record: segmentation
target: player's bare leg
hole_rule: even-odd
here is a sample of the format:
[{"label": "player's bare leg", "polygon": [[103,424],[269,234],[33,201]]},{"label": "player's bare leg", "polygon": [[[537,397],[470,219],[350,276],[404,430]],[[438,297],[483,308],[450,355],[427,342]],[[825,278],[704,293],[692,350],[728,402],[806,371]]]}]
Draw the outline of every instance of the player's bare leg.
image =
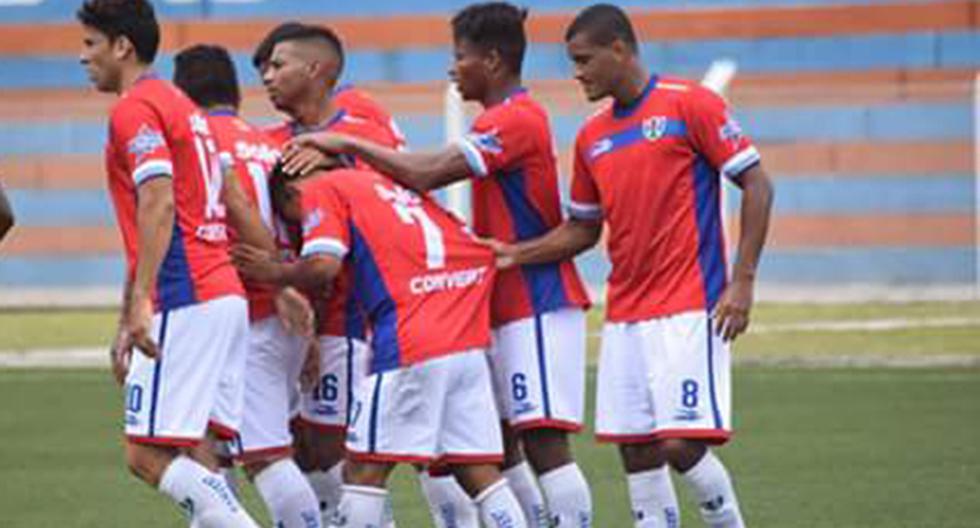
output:
[{"label": "player's bare leg", "polygon": [[582,527],[591,526],[592,514],[592,503],[590,489],[581,470],[573,458],[567,431],[555,428],[537,428],[525,430],[520,434],[525,455],[538,476],[538,481],[543,492],[554,525],[561,527],[568,526]]},{"label": "player's bare leg", "polygon": [[488,464],[453,465],[453,472],[460,484],[477,504],[482,522],[487,528],[520,528],[529,527],[528,522],[516,497],[497,466]]},{"label": "player's bare leg", "polygon": [[302,460],[300,467],[305,474],[318,500],[322,517],[326,521],[334,515],[339,505],[344,479],[344,457],[345,451],[342,434],[320,430],[308,424],[303,424],[296,428],[299,433],[293,446],[299,446],[296,455],[298,461]]},{"label": "player's bare leg", "polygon": [[545,528],[550,526],[550,518],[544,497],[539,487],[535,472],[527,461],[521,444],[520,435],[510,427],[508,422],[502,421],[501,426],[504,449],[503,475],[507,480],[513,492],[521,505],[529,526],[536,528]]},{"label": "player's bare leg", "polygon": [[141,479],[170,497],[192,518],[194,523],[202,528],[215,528],[258,527],[227,487],[223,479],[175,448],[140,444],[128,442],[125,451],[128,466],[133,473]]},{"label": "player's bare leg", "polygon": [[338,525],[353,528],[362,528],[385,526],[385,513],[388,508],[388,493],[385,486],[394,464],[390,463],[362,463],[349,461],[345,464],[347,484],[343,488],[343,492],[337,514]]}]

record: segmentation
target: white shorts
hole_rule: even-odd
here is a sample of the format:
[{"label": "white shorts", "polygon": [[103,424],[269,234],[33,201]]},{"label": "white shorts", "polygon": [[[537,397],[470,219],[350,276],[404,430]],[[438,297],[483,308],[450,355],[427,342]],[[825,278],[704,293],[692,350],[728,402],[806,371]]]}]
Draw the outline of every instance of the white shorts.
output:
[{"label": "white shorts", "polygon": [[247,356],[245,386],[245,405],[240,434],[241,440],[241,458],[247,461],[278,454],[288,455],[291,451],[292,437],[289,427],[290,411],[290,394],[297,382],[306,352],[306,341],[302,337],[289,333],[275,315],[252,323],[250,329],[250,344]]},{"label": "white shorts", "polygon": [[582,427],[585,393],[586,330],[585,314],[580,308],[555,311],[511,322],[499,327],[493,331],[493,343],[489,355],[497,404],[500,411],[500,417],[516,429],[551,428],[578,432]]},{"label": "white shorts", "polygon": [[712,331],[713,322],[705,311],[697,311],[632,323],[607,323],[604,328],[598,372],[596,428],[598,440],[622,443],[642,443],[665,438],[679,438],[700,440],[712,443],[724,443],[731,436],[731,395],[729,346]]},{"label": "white shorts", "polygon": [[319,430],[330,433],[344,433],[347,427],[354,388],[367,374],[369,355],[369,347],[360,339],[338,336],[320,336],[320,382],[311,390],[303,391],[300,398],[300,422]]},{"label": "white shorts", "polygon": [[177,446],[193,446],[204,437],[210,420],[217,418],[222,420],[221,426],[235,432],[240,426],[243,395],[242,375],[225,374],[229,359],[235,357],[235,351],[246,351],[248,344],[248,315],[246,299],[236,296],[228,296],[201,303],[159,313],[154,316],[152,331],[160,351],[158,359],[152,360],[134,349],[130,370],[126,378],[125,433],[132,442]]},{"label": "white shorts", "polygon": [[500,428],[492,390],[491,376],[485,353],[481,348],[430,360],[396,370],[370,375],[358,384],[347,439],[348,456],[355,461],[392,463],[495,464],[502,462],[503,449]]}]

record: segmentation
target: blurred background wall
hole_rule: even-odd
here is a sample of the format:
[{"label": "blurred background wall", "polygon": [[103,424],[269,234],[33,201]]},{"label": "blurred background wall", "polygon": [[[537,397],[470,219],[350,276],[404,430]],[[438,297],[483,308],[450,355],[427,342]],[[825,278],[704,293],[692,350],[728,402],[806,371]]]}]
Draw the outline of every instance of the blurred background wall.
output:
[{"label": "blurred background wall", "polygon": [[[810,298],[915,296],[970,297],[978,280],[974,84],[980,60],[980,8],[977,1],[864,2],[855,0],[712,0],[673,2],[617,1],[631,11],[642,45],[642,57],[654,72],[698,78],[713,60],[729,57],[739,68],[728,93],[745,130],[755,139],[777,187],[774,223],[759,279],[763,296]],[[113,99],[90,90],[77,60],[81,33],[72,19],[77,2],[58,0],[0,0],[0,180],[10,196],[20,223],[0,248],[0,304],[113,302],[123,265],[113,214],[105,192],[102,153],[106,133],[105,114]],[[163,52],[156,63],[161,74],[169,77],[174,51],[199,41],[226,45],[234,52],[246,95],[243,116],[263,124],[277,120],[248,61],[253,47],[271,26],[290,19],[328,24],[339,32],[350,51],[345,81],[366,88],[393,112],[414,150],[438,146],[444,141],[443,95],[450,56],[448,14],[468,4],[457,0],[362,0],[354,2],[297,0],[156,0],[164,28]],[[574,134],[591,109],[572,80],[562,44],[563,28],[587,1],[528,0],[530,48],[524,67],[529,87],[550,109],[566,186]],[[600,284],[607,265],[601,252],[591,252],[580,261],[592,285]]]}]

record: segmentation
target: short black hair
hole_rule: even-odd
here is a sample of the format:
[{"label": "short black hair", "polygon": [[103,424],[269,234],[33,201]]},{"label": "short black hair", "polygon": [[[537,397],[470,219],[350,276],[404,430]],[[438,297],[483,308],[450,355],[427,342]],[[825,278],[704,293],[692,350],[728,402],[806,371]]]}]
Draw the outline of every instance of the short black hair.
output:
[{"label": "short black hair", "polygon": [[260,69],[262,65],[268,61],[276,44],[283,38],[301,29],[304,25],[295,21],[288,21],[277,26],[268,33],[257,46],[252,56],[252,63],[255,68]]},{"label": "short black hair", "polygon": [[593,43],[604,46],[608,46],[616,40],[622,40],[634,53],[638,51],[637,39],[631,23],[625,12],[619,7],[609,4],[595,4],[580,12],[566,30],[565,37],[566,42],[571,41],[578,33],[585,32]]},{"label": "short black hair", "polygon": [[228,51],[219,45],[194,45],[178,53],[175,58],[174,83],[186,93],[195,103],[204,108],[219,105],[231,105],[237,108],[242,100],[234,64]]},{"label": "short black hair", "polygon": [[453,38],[457,41],[464,39],[486,51],[496,50],[514,74],[520,74],[527,44],[524,22],[527,16],[527,11],[505,2],[488,2],[470,5],[455,15],[452,20]]},{"label": "short black hair", "polygon": [[268,61],[276,45],[283,42],[292,41],[321,41],[332,47],[338,58],[338,77],[343,70],[345,59],[344,47],[338,35],[328,27],[316,25],[304,24],[296,22],[286,22],[271,30],[256,48],[252,58],[253,65],[257,68],[261,68],[262,64]]},{"label": "short black hair", "polygon": [[126,37],[132,44],[140,61],[146,64],[152,63],[158,51],[160,42],[160,30],[153,7],[148,0],[86,0],[76,12],[77,21],[106,34],[112,42],[121,37]]}]

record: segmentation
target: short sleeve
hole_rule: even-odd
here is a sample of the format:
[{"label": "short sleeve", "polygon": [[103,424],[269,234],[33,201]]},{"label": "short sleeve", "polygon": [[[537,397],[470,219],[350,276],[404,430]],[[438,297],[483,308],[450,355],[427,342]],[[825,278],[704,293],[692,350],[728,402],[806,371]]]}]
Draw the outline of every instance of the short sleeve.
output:
[{"label": "short sleeve", "polygon": [[302,256],[329,255],[341,260],[345,257],[349,250],[349,219],[350,211],[346,203],[333,185],[316,185],[303,188],[301,194],[301,205],[303,216],[302,234],[303,238]]},{"label": "short sleeve", "polygon": [[599,192],[592,174],[591,167],[587,160],[588,148],[581,134],[577,139],[574,151],[573,175],[571,184],[570,199],[567,205],[568,214],[572,218],[583,220],[589,220],[600,219],[602,215]]},{"label": "short sleeve", "polygon": [[718,95],[705,89],[699,89],[692,92],[687,100],[688,106],[686,113],[689,126],[689,133],[695,150],[702,155],[724,176],[738,183],[740,175],[749,168],[760,162],[760,154],[749,138],[744,134],[738,122],[732,115],[725,101]]},{"label": "short sleeve", "polygon": [[139,99],[129,99],[121,102],[113,112],[110,124],[111,139],[114,150],[125,159],[126,167],[133,181],[137,186],[153,178],[162,176],[173,177],[173,164],[171,152],[164,133],[165,127],[158,112],[147,102]]},{"label": "short sleeve", "polygon": [[525,157],[534,147],[534,131],[540,125],[517,107],[510,107],[490,113],[486,113],[476,120],[471,129],[457,144],[466,157],[473,176],[482,177],[513,167],[517,161]]}]

